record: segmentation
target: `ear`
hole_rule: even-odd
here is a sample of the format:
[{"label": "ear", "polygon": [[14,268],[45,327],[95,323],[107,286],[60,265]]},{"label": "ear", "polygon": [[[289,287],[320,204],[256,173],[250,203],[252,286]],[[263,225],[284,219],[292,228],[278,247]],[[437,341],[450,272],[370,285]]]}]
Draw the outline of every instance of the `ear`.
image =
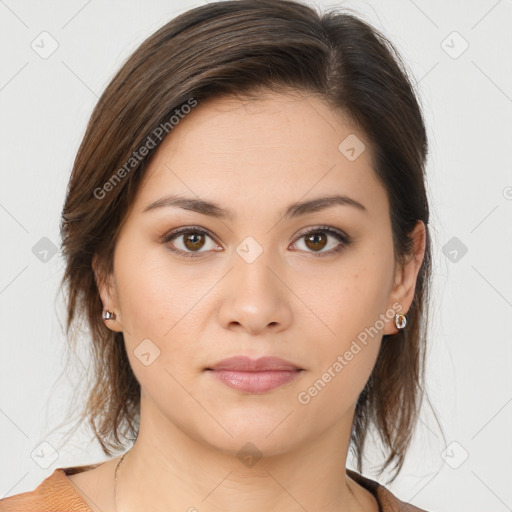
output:
[{"label": "ear", "polygon": [[[414,298],[416,284],[418,274],[424,259],[426,244],[426,229],[423,221],[418,221],[411,235],[413,242],[412,253],[408,258],[406,262],[400,265],[395,268],[395,276],[393,288],[390,294],[390,300],[389,309],[394,304],[398,302],[403,308],[396,313],[406,314],[410,308]],[[395,334],[399,331],[395,324],[394,318],[386,324],[383,334]]]},{"label": "ear", "polygon": [[123,330],[121,320],[121,315],[117,298],[117,291],[113,274],[107,273],[104,269],[97,254],[94,254],[92,261],[92,266],[96,283],[103,306],[103,310],[107,310],[114,313],[115,317],[113,319],[103,320],[106,326],[110,329],[117,332],[122,332]]}]

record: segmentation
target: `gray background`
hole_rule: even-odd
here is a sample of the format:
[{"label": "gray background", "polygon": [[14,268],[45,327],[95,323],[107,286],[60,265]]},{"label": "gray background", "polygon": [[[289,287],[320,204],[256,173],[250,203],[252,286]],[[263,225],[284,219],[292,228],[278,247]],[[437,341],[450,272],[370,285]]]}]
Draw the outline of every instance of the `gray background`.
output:
[{"label": "gray background", "polygon": [[[432,324],[427,372],[428,392],[447,436],[443,438],[428,406],[423,409],[414,442],[402,472],[389,489],[402,499],[432,511],[512,511],[512,314],[512,223],[511,127],[512,123],[512,0],[452,1],[396,0],[392,1],[313,2],[320,7],[346,5],[385,33],[398,47],[417,80],[430,137],[428,176],[434,248],[434,291],[432,303]],[[0,64],[1,153],[0,222],[1,235],[0,296],[1,345],[0,370],[0,498],[33,489],[57,467],[103,461],[105,457],[86,429],[57,428],[84,396],[84,390],[78,390],[85,361],[66,361],[62,297],[56,296],[64,265],[59,253],[59,219],[71,166],[95,102],[118,68],[143,40],[174,16],[203,3],[196,1],[30,1],[0,0],[1,59]],[[380,460],[377,447],[368,454],[367,476],[373,477],[372,469]]]}]

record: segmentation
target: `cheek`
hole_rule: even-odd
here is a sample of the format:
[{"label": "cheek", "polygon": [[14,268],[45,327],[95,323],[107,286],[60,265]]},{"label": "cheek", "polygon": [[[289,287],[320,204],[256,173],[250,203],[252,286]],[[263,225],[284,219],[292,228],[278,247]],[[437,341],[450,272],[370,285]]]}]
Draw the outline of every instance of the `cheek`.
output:
[{"label": "cheek", "polygon": [[[336,318],[333,310],[329,330],[322,329],[326,334],[312,336],[316,344],[316,353],[309,377],[297,398],[300,404],[314,404],[312,409],[320,414],[325,414],[334,420],[340,417],[355,404],[368,379],[372,372],[380,350],[382,338],[380,329],[376,329],[375,325],[380,313],[377,300],[343,300],[329,303],[340,307]],[[343,290],[352,291],[348,286]]]},{"label": "cheek", "polygon": [[314,380],[311,387],[306,390],[306,394],[301,396],[302,400],[310,398],[311,402],[316,401],[314,408],[326,414],[327,410],[332,422],[344,416],[349,411],[354,408],[358,398],[368,380],[374,366],[378,351],[378,344],[366,347],[361,347],[357,353],[349,351],[352,355],[349,361],[345,353],[336,355],[329,366]]},{"label": "cheek", "polygon": [[179,313],[173,306],[181,303],[180,287],[167,280],[162,269],[148,266],[126,266],[125,271],[119,270],[117,279],[119,304],[122,315],[123,326],[128,332],[141,334],[145,336],[155,335],[171,328],[174,322],[173,316],[168,316],[173,312]]},{"label": "cheek", "polygon": [[[366,249],[355,252],[343,260],[335,273],[331,269],[324,275],[318,275],[310,282],[301,281],[303,295],[308,288],[318,290],[313,294],[309,293],[307,304],[317,317],[315,323],[310,323],[310,328],[314,328],[310,338],[315,340],[317,348],[312,375],[308,383],[313,385],[310,393],[324,396],[317,401],[326,404],[332,399],[337,406],[337,410],[341,411],[356,400],[373,370],[380,349],[385,316],[392,275],[393,263],[391,247],[379,252],[370,247]],[[386,247],[385,240],[380,247]]]},{"label": "cheek", "polygon": [[338,347],[357,335],[364,329],[374,325],[382,313],[386,313],[392,279],[393,263],[390,251],[384,251],[379,254],[369,249],[355,251],[340,261],[339,265],[332,265],[323,272],[316,272],[308,277],[302,276],[297,282],[297,295],[304,298],[304,302],[307,306],[306,314],[314,313],[317,319],[315,325],[318,335],[325,339],[339,340]]},{"label": "cheek", "polygon": [[[200,301],[214,284],[211,277],[207,279],[191,279],[186,272],[178,272],[169,262],[168,255],[160,249],[155,249],[147,245],[146,250],[124,251],[124,256],[117,259],[115,270],[119,305],[121,312],[126,345],[132,365],[138,378],[151,381],[154,371],[145,371],[160,367],[169,369],[181,375],[192,368],[201,366],[198,360],[199,349],[198,344],[202,338],[201,333],[204,321],[204,310]],[[136,359],[143,350],[145,346],[144,351],[159,356],[146,368]],[[137,248],[143,245],[132,244]]]},{"label": "cheek", "polygon": [[160,338],[168,333],[179,320],[190,310],[205,286],[200,280],[190,280],[186,278],[184,273],[177,272],[170,261],[170,257],[161,246],[143,240],[130,243],[120,243],[115,271],[119,305],[122,313],[123,325],[130,332],[135,332],[144,336],[152,335]]}]

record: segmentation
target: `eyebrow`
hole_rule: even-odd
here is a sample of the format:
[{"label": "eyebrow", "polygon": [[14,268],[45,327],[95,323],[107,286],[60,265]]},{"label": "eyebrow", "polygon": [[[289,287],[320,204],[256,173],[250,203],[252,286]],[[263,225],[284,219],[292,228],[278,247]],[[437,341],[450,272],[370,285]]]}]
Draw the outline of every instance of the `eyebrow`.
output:
[{"label": "eyebrow", "polygon": [[[151,211],[158,208],[167,207],[175,207],[180,208],[216,218],[228,220],[232,221],[236,217],[233,211],[222,207],[215,202],[176,195],[170,195],[161,198],[151,203],[144,208],[143,212]],[[301,202],[292,203],[281,212],[284,219],[294,218],[302,215],[319,211],[336,206],[351,206],[365,213],[369,213],[365,206],[356,200],[344,195],[332,195]]]}]

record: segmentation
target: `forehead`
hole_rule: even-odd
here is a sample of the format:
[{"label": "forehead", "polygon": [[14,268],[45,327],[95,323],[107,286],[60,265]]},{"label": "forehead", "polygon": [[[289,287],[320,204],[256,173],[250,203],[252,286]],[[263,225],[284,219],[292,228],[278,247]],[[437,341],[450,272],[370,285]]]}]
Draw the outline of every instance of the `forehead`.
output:
[{"label": "forehead", "polygon": [[[271,202],[281,205],[304,199],[335,193],[347,195],[366,205],[369,210],[379,206],[378,201],[386,201],[385,192],[372,167],[371,149],[365,135],[339,111],[335,112],[318,97],[301,93],[279,93],[269,92],[257,98],[243,99],[231,96],[212,99],[202,102],[179,122],[161,144],[146,170],[146,175],[137,198],[138,204],[153,201],[165,194],[177,193],[207,199],[213,199],[235,211]],[[358,153],[346,153],[347,141]]]}]

